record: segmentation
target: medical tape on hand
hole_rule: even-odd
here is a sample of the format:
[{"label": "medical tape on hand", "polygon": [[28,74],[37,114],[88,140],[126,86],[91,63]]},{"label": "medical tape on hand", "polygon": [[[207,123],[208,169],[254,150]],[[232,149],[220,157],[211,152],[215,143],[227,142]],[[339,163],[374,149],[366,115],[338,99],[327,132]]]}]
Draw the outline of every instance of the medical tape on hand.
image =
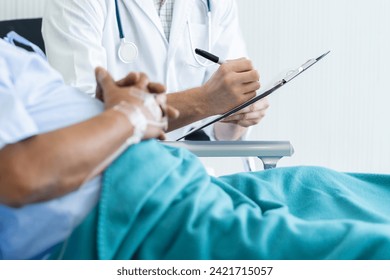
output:
[{"label": "medical tape on hand", "polygon": [[157,102],[156,97],[157,99],[157,95],[153,94],[146,93],[140,92],[130,92],[130,96],[131,95],[143,101],[144,106],[149,112],[155,120],[161,120],[159,121],[154,121],[148,120],[148,124],[154,126],[161,128],[164,130],[166,130],[168,126],[168,119],[165,114],[161,105]]},{"label": "medical tape on hand", "polygon": [[121,113],[125,115],[133,127],[134,128],[133,135],[127,139],[126,143],[128,147],[129,146],[133,144],[139,143],[142,139],[146,131],[149,122],[145,116],[139,108],[127,102],[123,101],[122,100],[119,104],[115,105],[112,109]]},{"label": "medical tape on hand", "polygon": [[133,127],[133,132],[132,136],[127,139],[115,152],[110,155],[104,160],[97,165],[84,180],[81,185],[83,185],[101,172],[111,163],[125,151],[129,146],[140,142],[145,134],[148,124],[148,120],[139,108],[125,101],[121,101],[119,104],[115,105],[112,109],[124,115],[129,121]]}]

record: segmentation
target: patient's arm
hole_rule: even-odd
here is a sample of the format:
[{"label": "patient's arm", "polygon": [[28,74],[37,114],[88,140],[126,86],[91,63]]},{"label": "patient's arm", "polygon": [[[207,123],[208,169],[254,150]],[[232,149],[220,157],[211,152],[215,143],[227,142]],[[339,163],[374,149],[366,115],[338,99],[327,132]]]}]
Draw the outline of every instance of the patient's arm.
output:
[{"label": "patient's arm", "polygon": [[[96,168],[122,146],[133,133],[134,129],[126,114],[113,108],[117,103],[125,101],[132,104],[145,111],[145,109],[139,100],[130,94],[139,93],[144,84],[138,84],[134,87],[121,88],[116,86],[109,75],[105,71],[101,70],[96,72],[100,77],[98,81],[105,99],[106,111],[91,119],[75,125],[47,133],[38,135],[17,143],[8,145],[0,150],[0,203],[12,206],[20,206],[30,203],[47,200],[58,197],[75,190],[91,175],[96,175],[103,170],[104,166],[97,170]],[[163,133],[162,129],[158,127],[148,126],[144,138],[160,137]],[[147,118],[156,122],[161,121],[148,114]],[[142,83],[147,84],[144,78]]]},{"label": "patient's arm", "polygon": [[99,164],[118,149],[133,132],[133,127],[126,117],[119,112],[112,110],[107,110],[99,116],[79,124],[62,129],[36,136],[18,143],[9,145],[0,151],[0,202],[12,206],[19,206],[30,203],[49,199],[63,195],[77,189]]}]

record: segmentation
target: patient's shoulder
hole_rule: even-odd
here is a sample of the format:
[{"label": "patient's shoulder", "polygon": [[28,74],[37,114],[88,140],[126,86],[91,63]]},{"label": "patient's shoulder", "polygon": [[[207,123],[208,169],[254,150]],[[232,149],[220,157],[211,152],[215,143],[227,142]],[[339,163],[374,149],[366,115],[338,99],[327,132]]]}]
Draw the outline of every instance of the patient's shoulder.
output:
[{"label": "patient's shoulder", "polygon": [[43,74],[45,78],[42,80],[54,79],[62,82],[61,76],[53,69],[49,65],[47,61],[36,53],[26,51],[26,50],[16,46],[12,45],[1,39],[0,40],[0,59],[2,60],[3,68],[2,75],[6,74],[13,77],[16,82],[20,79],[16,79],[21,76],[26,74],[31,77],[31,79],[36,83],[40,80],[33,80],[37,74]]}]

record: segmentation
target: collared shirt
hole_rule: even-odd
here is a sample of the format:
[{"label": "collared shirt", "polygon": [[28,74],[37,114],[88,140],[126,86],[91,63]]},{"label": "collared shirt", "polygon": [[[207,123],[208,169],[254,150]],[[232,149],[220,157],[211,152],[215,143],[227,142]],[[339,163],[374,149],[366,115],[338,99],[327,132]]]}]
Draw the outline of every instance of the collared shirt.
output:
[{"label": "collared shirt", "polygon": [[[37,55],[12,46],[0,39],[0,149],[9,144],[15,143],[32,136],[74,124],[90,118],[102,112],[104,105],[90,97],[70,87],[65,86],[60,75],[49,67],[48,63]],[[20,208],[12,208],[0,204],[0,259],[22,259],[43,258],[53,246],[65,240],[76,226],[81,222],[96,204],[98,199],[100,186],[100,177],[96,177],[77,190],[63,197],[45,202],[33,204]]]},{"label": "collared shirt", "polygon": [[162,26],[166,37],[169,42],[169,40],[171,27],[172,23],[173,13],[174,4],[174,0],[154,0],[154,3],[158,14],[161,20]]}]

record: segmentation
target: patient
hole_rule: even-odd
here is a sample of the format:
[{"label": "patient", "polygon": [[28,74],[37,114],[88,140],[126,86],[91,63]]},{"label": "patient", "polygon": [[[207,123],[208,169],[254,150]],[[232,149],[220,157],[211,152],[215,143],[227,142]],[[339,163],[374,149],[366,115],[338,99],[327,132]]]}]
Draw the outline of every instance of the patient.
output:
[{"label": "patient", "polygon": [[0,259],[295,259],[390,259],[390,175],[345,174],[322,168],[306,167],[283,168],[253,173],[244,173],[219,178],[209,177],[195,156],[184,150],[167,147],[150,138],[164,138],[168,118],[175,118],[177,114],[173,108],[166,107],[163,86],[149,82],[145,74],[131,74],[116,84],[103,68],[96,71],[98,85],[97,94],[102,101],[93,99],[63,84],[61,77],[39,57],[10,46],[0,40]]}]

